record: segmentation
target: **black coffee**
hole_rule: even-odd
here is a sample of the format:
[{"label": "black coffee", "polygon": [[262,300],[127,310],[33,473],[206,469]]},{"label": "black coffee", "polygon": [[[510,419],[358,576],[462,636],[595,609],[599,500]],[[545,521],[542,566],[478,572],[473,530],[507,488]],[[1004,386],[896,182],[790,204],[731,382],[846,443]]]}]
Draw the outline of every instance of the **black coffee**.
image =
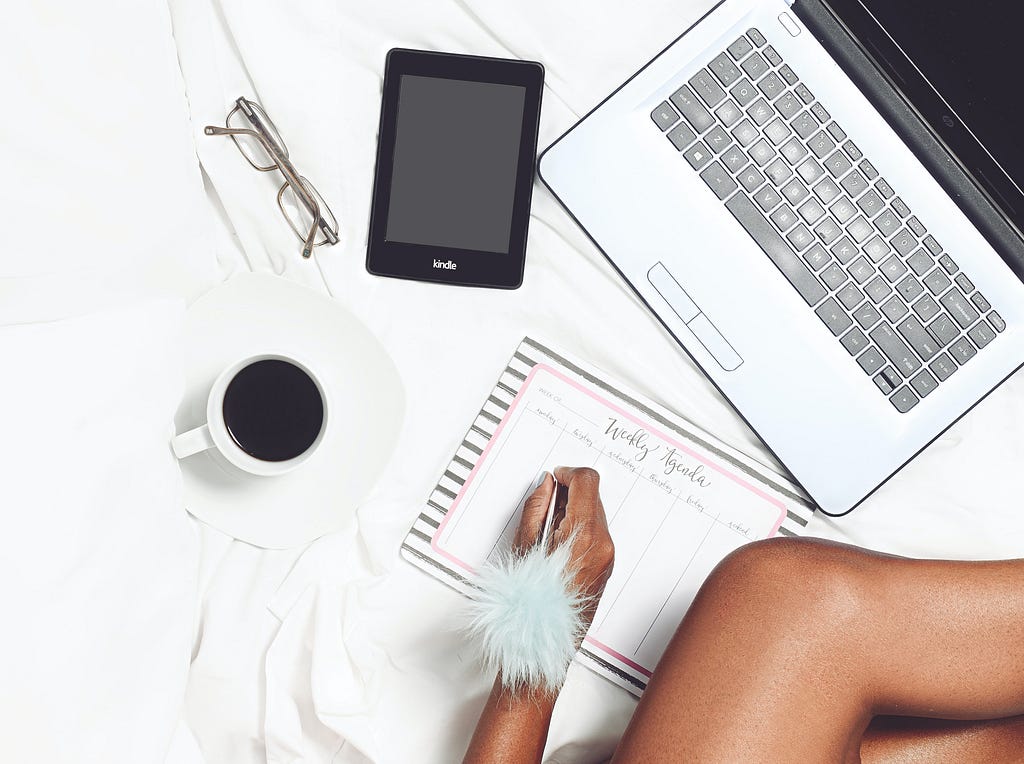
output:
[{"label": "black coffee", "polygon": [[269,359],[255,362],[241,369],[229,384],[225,392],[223,402],[223,418],[233,440],[246,453],[258,459],[273,462],[285,461],[301,455],[316,441],[323,423],[324,413],[323,399],[315,383],[305,371],[289,362],[276,359]]}]

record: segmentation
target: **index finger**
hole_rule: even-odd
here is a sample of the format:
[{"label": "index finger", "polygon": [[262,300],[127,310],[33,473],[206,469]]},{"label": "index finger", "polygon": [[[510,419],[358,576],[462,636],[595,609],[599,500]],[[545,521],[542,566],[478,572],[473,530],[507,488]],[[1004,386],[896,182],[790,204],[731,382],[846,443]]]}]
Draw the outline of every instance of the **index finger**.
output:
[{"label": "index finger", "polygon": [[589,518],[594,519],[600,518],[601,523],[605,522],[604,513],[599,493],[600,477],[596,470],[589,468],[580,468],[558,467],[555,471],[555,477],[559,483],[568,486],[568,498],[566,510],[566,516],[575,525],[577,521]]}]

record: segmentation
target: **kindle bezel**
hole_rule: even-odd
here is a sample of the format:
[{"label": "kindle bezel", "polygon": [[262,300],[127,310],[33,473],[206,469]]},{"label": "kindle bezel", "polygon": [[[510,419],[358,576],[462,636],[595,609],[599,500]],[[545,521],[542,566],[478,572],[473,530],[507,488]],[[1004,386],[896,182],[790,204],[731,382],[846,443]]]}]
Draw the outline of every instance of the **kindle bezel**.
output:
[{"label": "kindle bezel", "polygon": [[[395,48],[389,51],[386,61],[367,250],[366,269],[374,275],[468,286],[514,289],[521,285],[525,266],[526,245],[535,167],[544,72],[543,65],[535,62],[412,50]],[[397,127],[400,80],[406,75],[440,78],[471,82],[522,86],[525,93],[508,253],[497,253],[422,244],[388,241],[386,237]]]}]

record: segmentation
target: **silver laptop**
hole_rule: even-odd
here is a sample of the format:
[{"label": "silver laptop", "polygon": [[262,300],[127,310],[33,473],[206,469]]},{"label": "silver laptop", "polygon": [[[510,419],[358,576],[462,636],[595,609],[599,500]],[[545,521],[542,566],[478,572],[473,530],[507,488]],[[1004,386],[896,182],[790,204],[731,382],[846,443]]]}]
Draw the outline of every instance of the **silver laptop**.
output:
[{"label": "silver laptop", "polygon": [[547,150],[539,160],[542,179],[664,325],[824,511],[839,515],[855,506],[1024,363],[1024,168],[1024,120],[1018,110],[1020,29],[1007,22],[1004,0],[795,0],[723,0]]}]

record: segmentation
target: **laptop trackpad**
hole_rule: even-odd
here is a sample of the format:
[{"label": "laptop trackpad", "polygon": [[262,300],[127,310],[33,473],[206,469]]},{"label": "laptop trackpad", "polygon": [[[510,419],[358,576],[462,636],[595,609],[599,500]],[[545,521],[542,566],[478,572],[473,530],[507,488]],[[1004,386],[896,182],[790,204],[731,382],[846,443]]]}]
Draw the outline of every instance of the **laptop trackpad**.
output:
[{"label": "laptop trackpad", "polygon": [[725,371],[732,371],[738,368],[743,362],[740,356],[709,319],[700,309],[661,262],[657,262],[648,272],[648,280],[673,311]]}]

